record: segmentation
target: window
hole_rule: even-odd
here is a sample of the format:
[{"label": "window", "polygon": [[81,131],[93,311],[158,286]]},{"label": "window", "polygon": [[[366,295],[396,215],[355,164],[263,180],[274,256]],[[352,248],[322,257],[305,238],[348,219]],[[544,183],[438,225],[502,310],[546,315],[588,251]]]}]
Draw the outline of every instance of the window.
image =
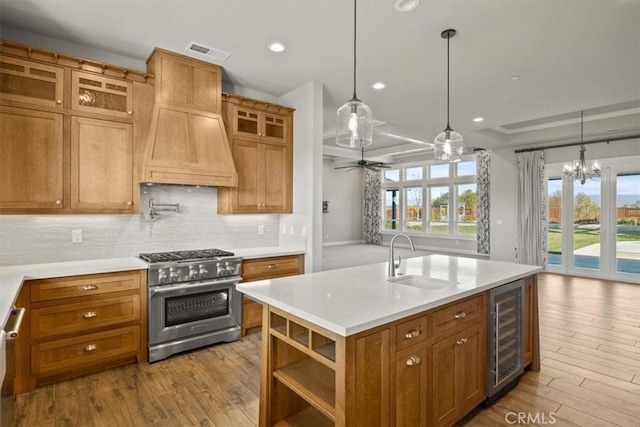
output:
[{"label": "window", "polygon": [[382,185],[384,204],[383,230],[400,231],[420,234],[445,236],[450,235],[459,238],[475,238],[476,232],[477,209],[476,170],[476,159],[466,159],[458,163],[441,163],[425,162],[421,164],[414,164],[399,165],[393,169],[385,170]]}]

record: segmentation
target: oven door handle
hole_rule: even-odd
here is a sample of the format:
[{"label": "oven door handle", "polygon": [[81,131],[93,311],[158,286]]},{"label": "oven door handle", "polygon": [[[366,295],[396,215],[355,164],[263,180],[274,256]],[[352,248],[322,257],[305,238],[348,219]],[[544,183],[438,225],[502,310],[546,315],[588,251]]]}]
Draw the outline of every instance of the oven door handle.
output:
[{"label": "oven door handle", "polygon": [[158,286],[150,287],[149,290],[150,295],[159,294],[170,292],[183,289],[192,289],[194,290],[207,287],[211,287],[213,285],[223,285],[234,284],[238,283],[243,279],[239,276],[233,276],[233,277],[226,279],[215,281],[210,281],[199,283],[186,283],[174,285],[167,286]]}]

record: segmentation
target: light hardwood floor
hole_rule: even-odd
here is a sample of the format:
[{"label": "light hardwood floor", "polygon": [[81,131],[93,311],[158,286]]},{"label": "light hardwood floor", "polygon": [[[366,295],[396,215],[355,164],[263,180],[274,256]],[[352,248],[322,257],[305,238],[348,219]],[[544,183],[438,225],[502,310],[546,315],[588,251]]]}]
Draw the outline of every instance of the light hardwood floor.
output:
[{"label": "light hardwood floor", "polygon": [[[640,426],[640,285],[547,274],[542,274],[539,281],[542,368],[540,373],[527,373],[513,391],[488,409],[478,409],[462,422],[468,426],[508,425],[521,416],[521,425],[592,426]],[[257,425],[259,382],[260,334],[250,334],[243,341],[213,346],[173,357],[161,362],[139,366],[131,365],[57,384],[41,387],[31,394],[19,396],[16,406],[16,426],[232,426],[247,427]]]}]

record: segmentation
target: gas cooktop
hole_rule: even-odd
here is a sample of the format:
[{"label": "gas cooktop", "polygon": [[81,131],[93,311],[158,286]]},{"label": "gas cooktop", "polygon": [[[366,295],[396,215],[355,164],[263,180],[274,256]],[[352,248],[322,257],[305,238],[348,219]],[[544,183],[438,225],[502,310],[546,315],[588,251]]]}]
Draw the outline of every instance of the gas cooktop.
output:
[{"label": "gas cooktop", "polygon": [[217,249],[201,249],[199,250],[175,251],[140,254],[139,257],[143,260],[149,263],[182,262],[217,259],[223,257],[229,257],[234,256],[234,253]]}]

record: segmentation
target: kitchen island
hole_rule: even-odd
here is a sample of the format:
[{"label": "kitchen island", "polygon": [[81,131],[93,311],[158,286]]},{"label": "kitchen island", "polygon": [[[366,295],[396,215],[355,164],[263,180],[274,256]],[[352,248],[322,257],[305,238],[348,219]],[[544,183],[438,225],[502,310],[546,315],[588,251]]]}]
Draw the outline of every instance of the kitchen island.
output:
[{"label": "kitchen island", "polygon": [[486,369],[486,291],[523,278],[525,282],[523,361],[531,370],[539,370],[536,275],[541,267],[439,255],[404,260],[392,282],[387,276],[387,263],[383,263],[238,285],[240,291],[264,304],[260,414],[260,425],[325,425],[348,426],[373,425],[452,425],[485,399]]}]

